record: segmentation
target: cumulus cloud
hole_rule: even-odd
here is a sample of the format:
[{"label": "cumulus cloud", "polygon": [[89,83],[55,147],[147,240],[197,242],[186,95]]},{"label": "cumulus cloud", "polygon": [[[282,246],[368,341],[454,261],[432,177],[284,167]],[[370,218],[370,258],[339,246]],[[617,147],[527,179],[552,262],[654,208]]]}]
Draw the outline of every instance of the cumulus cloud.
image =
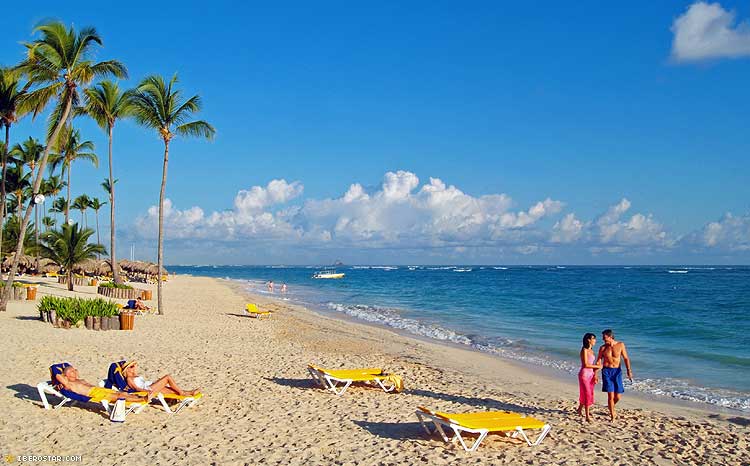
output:
[{"label": "cumulus cloud", "polygon": [[693,62],[711,59],[728,58],[736,58],[750,55],[750,23],[743,21],[736,24],[736,16],[734,12],[725,10],[719,3],[696,2],[691,5],[686,12],[675,20],[671,28],[674,35],[672,47],[672,58],[679,62]]},{"label": "cumulus cloud", "polygon": [[[256,186],[240,191],[235,197],[232,209],[207,215],[197,206],[182,211],[175,209],[170,201],[165,204],[165,225],[170,238],[197,238],[228,241],[285,240],[306,244],[367,247],[461,247],[502,243],[512,245],[524,244],[525,238],[542,238],[544,234],[535,229],[540,220],[560,212],[563,206],[562,202],[548,198],[534,204],[525,210],[513,211],[511,198],[505,194],[471,196],[437,178],[431,178],[420,187],[420,181],[416,174],[406,171],[386,172],[379,188],[369,193],[358,183],[353,183],[341,197],[325,199],[309,199],[297,206],[287,206],[288,201],[299,196],[304,190],[302,183],[273,180],[266,187]],[[137,221],[139,232],[152,238],[155,234],[158,209],[153,207]]]},{"label": "cumulus cloud", "polygon": [[[266,185],[240,190],[234,198],[230,209],[208,213],[196,205],[180,211],[168,198],[164,207],[166,240],[202,241],[216,249],[243,251],[260,242],[275,251],[301,246],[308,250],[411,251],[423,258],[438,257],[456,261],[456,257],[498,257],[506,253],[524,257],[550,256],[563,251],[573,252],[577,258],[582,254],[647,254],[673,251],[706,252],[750,251],[750,215],[736,216],[729,214],[681,238],[673,236],[651,214],[632,212],[633,206],[625,197],[590,219],[582,219],[573,212],[564,212],[565,205],[562,201],[546,198],[520,209],[506,193],[470,195],[438,178],[429,178],[424,184],[416,174],[406,171],[386,172],[379,187],[369,190],[354,182],[338,197],[291,202],[303,193],[304,187],[299,181],[273,180]],[[134,231],[141,239],[154,240],[157,234],[158,207],[154,206],[137,219]]]},{"label": "cumulus cloud", "polygon": [[682,242],[689,247],[695,247],[726,252],[737,252],[750,251],[750,213],[742,216],[735,216],[730,213],[726,213],[722,218],[717,221],[708,223],[704,227],[682,239]]}]

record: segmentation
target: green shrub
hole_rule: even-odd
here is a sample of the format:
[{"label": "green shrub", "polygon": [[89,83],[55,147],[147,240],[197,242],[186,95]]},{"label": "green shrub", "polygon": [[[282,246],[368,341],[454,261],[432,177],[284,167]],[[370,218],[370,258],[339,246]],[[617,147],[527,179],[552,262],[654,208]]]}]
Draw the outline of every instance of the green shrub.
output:
[{"label": "green shrub", "polygon": [[129,285],[123,284],[116,284],[113,282],[102,282],[98,285],[101,287],[107,288],[126,289],[133,289],[133,287]]},{"label": "green shrub", "polygon": [[119,309],[115,303],[101,298],[91,299],[73,298],[63,297],[45,296],[40,299],[38,306],[38,310],[43,311],[55,311],[57,317],[68,321],[74,326],[89,316],[96,317],[109,317],[118,315]]},{"label": "green shrub", "polygon": [[[16,288],[20,288],[24,286],[24,284],[19,282],[15,282],[15,280],[12,284],[12,286]],[[4,287],[5,285],[5,281],[0,281],[0,288]]]}]

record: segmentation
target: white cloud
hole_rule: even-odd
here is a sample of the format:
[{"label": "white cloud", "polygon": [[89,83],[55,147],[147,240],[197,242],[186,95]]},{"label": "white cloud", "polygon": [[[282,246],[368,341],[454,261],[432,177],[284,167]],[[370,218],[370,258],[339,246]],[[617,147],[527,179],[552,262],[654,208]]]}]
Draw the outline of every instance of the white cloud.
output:
[{"label": "white cloud", "polygon": [[688,246],[728,252],[733,252],[750,251],[750,213],[743,216],[735,216],[730,213],[726,213],[722,218],[717,221],[709,223],[699,230],[683,238],[682,242]]},{"label": "white cloud", "polygon": [[710,59],[727,58],[736,58],[750,55],[750,23],[745,21],[735,24],[735,12],[724,10],[719,3],[696,2],[691,5],[686,12],[675,20],[671,28],[674,35],[672,47],[672,58],[679,62],[692,62]]},{"label": "white cloud", "polygon": [[[524,209],[517,209],[508,194],[470,195],[438,178],[430,178],[423,185],[415,174],[407,171],[386,172],[379,187],[368,191],[359,183],[354,183],[338,198],[308,199],[294,205],[288,203],[302,194],[304,187],[299,181],[273,180],[265,186],[255,186],[238,191],[231,209],[207,213],[197,205],[180,211],[167,198],[164,208],[166,239],[209,241],[216,250],[235,250],[228,256],[231,260],[262,242],[262,251],[283,251],[287,248],[302,247],[307,251],[381,251],[391,251],[389,257],[400,257],[398,251],[408,251],[416,257],[459,261],[460,257],[482,257],[496,260],[509,254],[518,257],[552,257],[556,254],[566,254],[570,257],[613,255],[659,254],[680,251],[700,254],[704,252],[750,251],[750,214],[738,217],[727,213],[723,218],[679,239],[668,233],[663,225],[650,214],[631,213],[632,203],[625,197],[588,221],[571,212],[563,213],[564,203],[550,198],[539,201]],[[153,206],[137,220],[133,231],[140,239],[153,240],[157,234],[158,207]]]}]

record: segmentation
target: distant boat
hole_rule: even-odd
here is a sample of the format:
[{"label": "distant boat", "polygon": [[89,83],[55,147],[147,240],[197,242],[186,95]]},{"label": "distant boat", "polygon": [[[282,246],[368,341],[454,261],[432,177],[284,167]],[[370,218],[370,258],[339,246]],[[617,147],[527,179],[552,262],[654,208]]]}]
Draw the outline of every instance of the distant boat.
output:
[{"label": "distant boat", "polygon": [[457,268],[452,271],[456,272],[470,272],[474,269],[470,268]]},{"label": "distant boat", "polygon": [[668,270],[668,273],[674,273],[685,274],[689,272],[688,270]]},{"label": "distant boat", "polygon": [[315,272],[312,277],[314,279],[339,279],[344,278],[345,274],[342,272],[338,272],[334,269],[326,269]]}]

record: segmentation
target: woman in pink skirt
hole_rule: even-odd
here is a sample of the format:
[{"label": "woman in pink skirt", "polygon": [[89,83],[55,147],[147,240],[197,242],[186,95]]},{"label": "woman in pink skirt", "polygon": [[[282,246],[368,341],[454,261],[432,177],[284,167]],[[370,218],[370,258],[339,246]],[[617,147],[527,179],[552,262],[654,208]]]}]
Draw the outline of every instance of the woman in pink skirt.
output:
[{"label": "woman in pink skirt", "polygon": [[579,389],[579,405],[577,411],[579,415],[585,415],[585,419],[591,423],[590,411],[590,407],[594,402],[594,388],[598,380],[596,371],[602,367],[601,364],[595,364],[596,360],[593,350],[596,340],[595,334],[587,333],[583,337],[583,345],[580,352],[581,368],[578,373]]}]

